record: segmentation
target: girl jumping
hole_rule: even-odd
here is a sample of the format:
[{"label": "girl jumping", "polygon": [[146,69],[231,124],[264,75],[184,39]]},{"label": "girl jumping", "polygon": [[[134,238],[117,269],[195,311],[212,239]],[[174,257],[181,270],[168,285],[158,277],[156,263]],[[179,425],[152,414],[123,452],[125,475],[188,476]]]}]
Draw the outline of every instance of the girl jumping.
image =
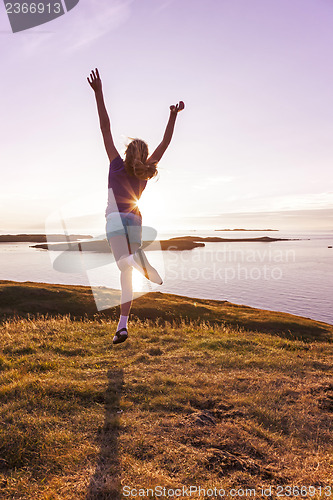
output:
[{"label": "girl jumping", "polygon": [[175,123],[178,112],[184,109],[184,104],[181,100],[177,105],[170,105],[170,115],[162,141],[150,157],[146,143],[139,139],[132,140],[127,147],[124,161],[120,156],[114,144],[111,132],[110,120],[105,106],[100,76],[97,67],[87,79],[95,94],[101,130],[106,151],[110,162],[108,182],[108,202],[106,212],[106,232],[108,241],[115,259],[120,270],[121,294],[120,318],[115,335],[113,339],[113,345],[123,342],[128,338],[127,323],[133,299],[132,280],[132,271],[133,267],[139,270],[146,278],[155,283],[162,284],[162,280],[157,271],[149,263],[141,247],[142,243],[142,218],[137,203],[149,180],[157,174],[157,165],[170,143],[173,133]]}]

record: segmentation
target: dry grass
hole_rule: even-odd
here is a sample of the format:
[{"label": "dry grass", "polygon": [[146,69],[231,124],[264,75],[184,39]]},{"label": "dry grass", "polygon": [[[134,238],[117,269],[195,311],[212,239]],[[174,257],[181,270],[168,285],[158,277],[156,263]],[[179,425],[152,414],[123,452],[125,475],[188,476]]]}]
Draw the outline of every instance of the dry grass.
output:
[{"label": "dry grass", "polygon": [[[99,499],[135,498],[122,496],[122,488],[188,487],[256,489],[256,497],[260,496],[260,487],[273,487],[271,498],[276,498],[276,485],[315,486],[317,493],[305,497],[319,499],[319,488],[332,485],[332,422],[333,400],[332,369],[332,344],[324,341],[294,340],[226,325],[210,325],[204,322],[184,321],[180,324],[132,321],[128,341],[116,347],[110,346],[116,322],[104,319],[73,320],[62,316],[41,318],[9,319],[1,324],[0,376],[1,380],[0,499]],[[190,498],[212,498],[194,494]]]}]

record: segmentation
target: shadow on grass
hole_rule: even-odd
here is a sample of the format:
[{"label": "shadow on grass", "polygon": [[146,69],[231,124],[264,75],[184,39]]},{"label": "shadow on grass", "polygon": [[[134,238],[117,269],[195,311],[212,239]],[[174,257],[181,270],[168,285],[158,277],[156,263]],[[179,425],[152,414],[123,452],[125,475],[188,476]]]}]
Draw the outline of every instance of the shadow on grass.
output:
[{"label": "shadow on grass", "polygon": [[91,478],[86,497],[86,500],[121,500],[120,490],[121,484],[121,470],[118,449],[118,439],[120,430],[119,416],[120,418],[120,401],[124,382],[123,377],[123,369],[115,368],[108,371],[107,375],[108,379],[108,386],[105,395],[105,415],[103,427],[99,429],[96,439],[100,449],[95,471]]}]

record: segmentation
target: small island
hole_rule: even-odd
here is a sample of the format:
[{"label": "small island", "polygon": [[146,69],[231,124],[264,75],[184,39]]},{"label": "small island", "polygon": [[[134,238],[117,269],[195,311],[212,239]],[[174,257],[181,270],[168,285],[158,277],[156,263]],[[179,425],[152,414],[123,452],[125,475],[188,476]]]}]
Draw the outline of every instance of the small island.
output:
[{"label": "small island", "polygon": [[182,240],[200,242],[263,242],[286,241],[294,241],[298,239],[290,238],[273,238],[268,236],[249,238],[233,238],[211,237],[207,237],[187,236],[178,237],[170,238],[169,241],[175,241]]},{"label": "small island", "polygon": [[[31,245],[32,248],[36,248],[57,251],[87,251],[101,253],[111,253],[110,247],[106,239],[88,241],[74,242],[69,243],[65,242],[52,244],[44,243],[35,245]],[[171,240],[149,241],[143,242],[143,248],[147,248],[149,245],[149,250],[168,250],[172,251],[191,250],[197,247],[204,247],[205,245],[203,242],[188,240],[185,238],[175,241]]]},{"label": "small island", "polygon": [[[263,242],[263,243],[279,241],[292,241],[295,239],[283,238],[274,238],[266,236],[251,238],[231,238],[211,237],[189,236],[182,236],[180,237],[174,237],[167,240],[145,241],[143,244],[143,248],[147,248],[149,251],[158,250],[178,251],[189,250],[200,247],[204,247],[205,243],[218,242],[230,243],[233,242]],[[110,253],[111,251],[108,243],[106,239],[91,239],[89,242],[89,240],[53,243],[43,243],[30,246],[34,248],[57,251],[87,251],[101,253]]]},{"label": "small island", "polygon": [[238,228],[232,229],[228,228],[230,229],[215,229],[215,231],[250,231],[258,232],[275,231],[280,231],[276,229],[250,229]]}]

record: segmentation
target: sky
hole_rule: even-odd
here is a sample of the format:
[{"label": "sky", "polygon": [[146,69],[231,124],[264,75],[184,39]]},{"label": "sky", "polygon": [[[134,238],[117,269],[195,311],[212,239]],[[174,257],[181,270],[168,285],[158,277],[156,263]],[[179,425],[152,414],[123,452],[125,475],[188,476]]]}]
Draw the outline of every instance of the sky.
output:
[{"label": "sky", "polygon": [[328,0],[81,0],[77,6],[65,15],[44,25],[13,34],[4,7],[0,4],[0,53],[2,72],[0,83],[0,156],[1,162],[0,233],[43,232],[55,213],[70,213],[78,228],[97,233],[104,231],[104,214],[107,197],[108,162],[99,128],[94,95],[86,80],[92,68],[99,67],[116,147],[122,155],[129,137],[139,137],[147,141],[152,153],[162,139],[169,114],[169,106],[183,99],[186,108],[178,116],[172,143],[159,164],[159,177],[149,182],[140,202],[144,223],[160,230],[185,227],[218,228],[333,229],[333,64],[333,2]]}]

